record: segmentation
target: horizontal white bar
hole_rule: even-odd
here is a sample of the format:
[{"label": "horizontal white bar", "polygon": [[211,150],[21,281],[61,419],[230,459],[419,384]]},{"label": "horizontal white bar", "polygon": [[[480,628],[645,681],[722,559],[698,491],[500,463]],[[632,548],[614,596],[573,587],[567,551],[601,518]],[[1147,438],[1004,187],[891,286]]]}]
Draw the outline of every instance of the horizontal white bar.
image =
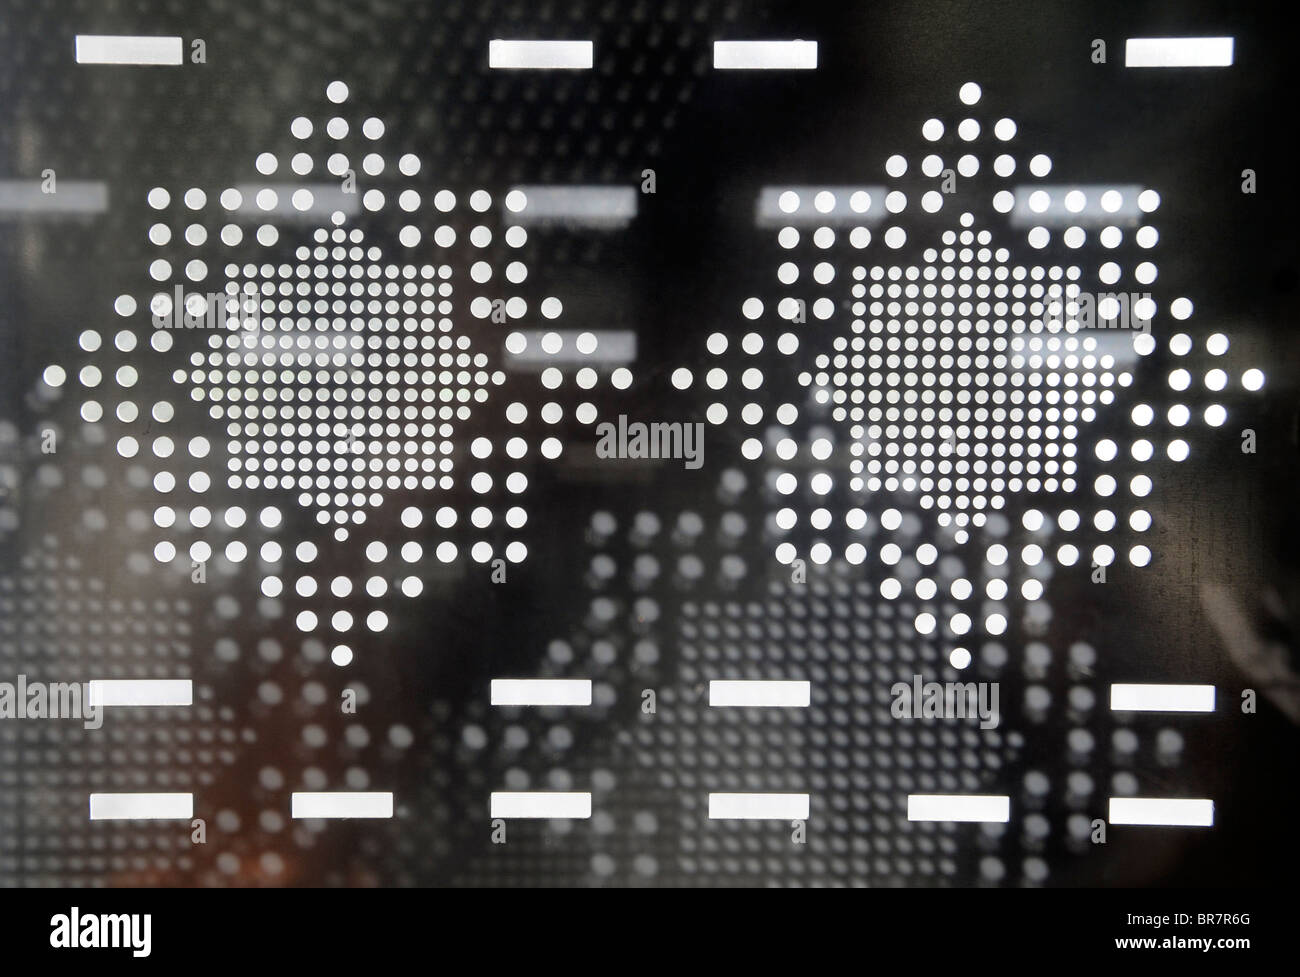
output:
[{"label": "horizontal white bar", "polygon": [[816,69],[818,62],[818,45],[816,41],[788,40],[784,41],[714,41],[713,63],[714,69]]},{"label": "horizontal white bar", "polygon": [[193,704],[192,680],[92,680],[89,684],[89,704],[101,706],[189,706]]},{"label": "horizontal white bar", "polygon": [[[573,364],[596,367],[627,364],[635,361],[637,352],[637,334],[631,330],[540,330],[520,330],[526,342],[524,349],[518,353],[505,350],[505,360],[508,368],[516,369]],[[588,354],[580,351],[579,337],[588,334],[596,341],[596,348]],[[552,334],[557,335],[561,343],[558,352],[548,353],[542,340]]]},{"label": "horizontal white bar", "polygon": [[336,791],[332,792],[294,792],[291,796],[291,817],[296,819],[311,818],[364,818],[387,819],[393,817],[393,793],[388,792]]},{"label": "horizontal white bar", "polygon": [[809,816],[810,799],[808,793],[709,793],[709,819],[747,819],[806,820]]},{"label": "horizontal white bar", "polygon": [[182,65],[183,44],[180,36],[133,36],[75,35],[75,53],[77,64],[168,65]]},{"label": "horizontal white bar", "polygon": [[637,192],[633,187],[616,185],[528,185],[511,188],[523,193],[523,205],[509,216],[517,223],[605,228],[622,228],[637,216],[638,208]]},{"label": "horizontal white bar", "polygon": [[711,680],[710,685],[710,705],[716,707],[744,706],[763,707],[807,707],[810,703],[810,682],[789,680]]},{"label": "horizontal white bar", "polygon": [[1005,795],[966,795],[910,794],[908,798],[908,821],[992,822],[1003,823],[1010,821],[1010,798]]},{"label": "horizontal white bar", "polygon": [[158,819],[191,819],[193,815],[193,793],[91,793],[89,800],[89,820]]},{"label": "horizontal white bar", "polygon": [[[1077,225],[1083,227],[1098,227],[1110,225],[1130,226],[1142,220],[1144,215],[1138,203],[1143,187],[1135,185],[1038,185],[1019,185],[1012,189],[1014,205],[1008,219],[1013,227],[1052,226]],[[1034,210],[1030,205],[1032,196],[1039,191],[1047,195],[1047,206],[1040,210]],[[1112,191],[1119,194],[1118,206],[1108,211],[1102,204],[1103,196]],[[1083,195],[1083,206],[1072,211],[1066,204],[1068,196],[1075,191]]]},{"label": "horizontal white bar", "polygon": [[884,204],[888,189],[882,186],[870,185],[844,186],[763,186],[756,201],[755,218],[757,227],[783,227],[789,225],[876,224],[888,216]]},{"label": "horizontal white bar", "polygon": [[592,680],[548,679],[493,679],[491,683],[491,704],[495,706],[589,706],[592,702]]},{"label": "horizontal white bar", "polygon": [[590,792],[528,791],[492,792],[490,802],[491,818],[587,819],[591,817],[591,796]]},{"label": "horizontal white bar", "polygon": [[1110,798],[1108,822],[1114,825],[1198,826],[1205,827],[1214,826],[1214,801],[1206,799],[1159,798]]},{"label": "horizontal white bar", "polygon": [[495,39],[489,41],[489,67],[495,69],[557,69],[580,70],[593,68],[593,41],[533,40],[517,40]]},{"label": "horizontal white bar", "polygon": [[87,214],[104,212],[108,205],[108,185],[101,181],[82,181],[57,179],[53,187],[54,192],[44,193],[44,180],[0,180],[0,215],[23,213],[42,215],[53,214]]},{"label": "horizontal white bar", "polygon": [[1125,57],[1125,67],[1167,68],[1172,67],[1220,67],[1233,65],[1234,37],[1180,37],[1176,38],[1130,38],[1126,40]]},{"label": "horizontal white bar", "polygon": [[1213,712],[1215,708],[1215,685],[1174,684],[1112,684],[1110,706],[1113,711],[1188,712]]},{"label": "horizontal white bar", "polygon": [[[307,221],[317,220],[338,210],[350,216],[360,211],[360,194],[344,192],[340,184],[276,182],[261,183],[242,183],[235,186],[241,197],[241,202],[237,212],[241,218],[260,221],[275,217]],[[258,194],[265,189],[273,191],[276,196],[276,205],[264,210],[258,203]],[[303,210],[293,204],[294,193],[299,190],[307,190],[311,195],[311,203]]]}]

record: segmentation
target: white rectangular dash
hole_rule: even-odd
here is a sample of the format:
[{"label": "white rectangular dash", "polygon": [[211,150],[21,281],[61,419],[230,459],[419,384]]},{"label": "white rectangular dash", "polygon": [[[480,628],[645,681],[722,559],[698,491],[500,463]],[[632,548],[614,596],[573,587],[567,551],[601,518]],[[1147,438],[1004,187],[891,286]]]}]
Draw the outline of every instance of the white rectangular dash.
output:
[{"label": "white rectangular dash", "polygon": [[528,791],[492,792],[490,802],[491,818],[534,819],[589,819],[591,815],[591,796],[590,792]]},{"label": "white rectangular dash", "polygon": [[1109,823],[1115,825],[1190,826],[1209,827],[1214,824],[1214,802],[1209,799],[1167,798],[1110,798],[1109,803]]},{"label": "white rectangular dash", "polygon": [[594,46],[592,41],[538,40],[520,40],[494,39],[489,41],[489,68],[497,69],[585,70],[593,67]]},{"label": "white rectangular dash", "polygon": [[192,680],[92,680],[89,684],[89,703],[98,706],[189,706],[193,703]]},{"label": "white rectangular dash", "polygon": [[89,820],[116,820],[139,819],[164,820],[182,819],[187,820],[193,817],[193,793],[92,793],[89,798]]},{"label": "white rectangular dash", "polygon": [[495,706],[589,706],[592,702],[592,680],[564,679],[493,679],[491,683],[491,704]]},{"label": "white rectangular dash", "polygon": [[1012,227],[1059,226],[1101,227],[1112,225],[1136,225],[1146,217],[1139,204],[1144,189],[1140,186],[1124,184],[1106,185],[1073,184],[1051,185],[1037,183],[1032,185],[1017,185],[1010,190],[1015,201],[1009,218]]},{"label": "white rectangular dash", "polygon": [[735,70],[801,69],[805,70],[816,69],[818,62],[818,45],[816,41],[785,40],[781,41],[714,41],[713,64],[714,69]]},{"label": "white rectangular dash", "polygon": [[1009,795],[966,795],[912,794],[907,797],[909,821],[991,822],[1004,823],[1009,821],[1010,804]]},{"label": "white rectangular dash", "polygon": [[769,793],[744,792],[740,793],[709,793],[709,819],[742,819],[806,820],[809,816],[810,799],[808,793]]},{"label": "white rectangular dash", "polygon": [[[637,333],[631,330],[594,329],[586,330],[525,329],[517,331],[525,338],[521,348],[513,343],[503,344],[505,362],[508,369],[523,371],[539,371],[549,366],[582,365],[598,368],[629,364],[635,361],[637,350]],[[559,349],[555,349],[551,342],[558,339]]]},{"label": "white rectangular dash", "polygon": [[179,65],[183,63],[183,40],[179,36],[75,35],[75,50],[76,62],[82,64],[162,65]]},{"label": "white rectangular dash", "polygon": [[237,184],[235,188],[240,202],[236,212],[246,220],[277,218],[302,221],[317,221],[338,211],[350,216],[360,211],[359,194],[345,191],[341,184],[267,182],[251,184]]},{"label": "white rectangular dash", "polygon": [[1175,684],[1111,684],[1110,708],[1115,711],[1166,712],[1215,712],[1215,685]]},{"label": "white rectangular dash", "polygon": [[1167,37],[1163,38],[1130,38],[1126,40],[1125,57],[1125,67],[1160,68],[1201,67],[1224,67],[1233,65],[1234,47],[1234,37]]},{"label": "white rectangular dash", "polygon": [[339,819],[357,818],[386,819],[393,817],[393,793],[389,792],[338,791],[334,792],[294,792],[291,796],[291,816],[296,819],[308,818]]},{"label": "white rectangular dash", "polygon": [[95,214],[104,212],[108,206],[108,186],[102,181],[83,181],[60,178],[55,186],[47,186],[43,180],[0,180],[0,217],[15,215],[56,216]]},{"label": "white rectangular dash", "polygon": [[536,185],[513,187],[503,201],[513,220],[525,224],[610,229],[621,229],[633,220],[638,213],[637,192],[632,186],[610,185]]},{"label": "white rectangular dash", "polygon": [[709,690],[711,707],[808,707],[810,703],[810,682],[793,680],[711,680]]},{"label": "white rectangular dash", "polygon": [[781,185],[760,187],[755,210],[756,225],[763,228],[796,225],[812,225],[819,226],[849,224],[854,226],[880,223],[888,213],[880,204],[886,197],[889,189],[878,185],[827,185],[819,186]]}]

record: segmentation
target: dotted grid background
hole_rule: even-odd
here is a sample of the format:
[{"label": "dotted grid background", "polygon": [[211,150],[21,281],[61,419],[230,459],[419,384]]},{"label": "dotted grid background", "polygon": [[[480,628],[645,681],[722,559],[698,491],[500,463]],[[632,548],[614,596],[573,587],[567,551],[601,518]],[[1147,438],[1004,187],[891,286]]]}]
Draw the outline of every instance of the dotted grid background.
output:
[{"label": "dotted grid background", "polygon": [[[1288,598],[1287,493],[1294,480],[1294,349],[1276,329],[1295,289],[1294,203],[1239,194],[1239,169],[1283,159],[1264,100],[1280,70],[1251,16],[1203,7],[1186,31],[1236,34],[1238,62],[1227,74],[1145,78],[1122,69],[1122,38],[1151,28],[1129,8],[1047,20],[1005,3],[956,25],[936,6],[828,13],[775,4],[226,4],[75,3],[28,8],[0,22],[3,178],[103,181],[109,206],[100,214],[5,214],[0,517],[0,679],[193,678],[193,707],[113,710],[99,732],[71,723],[0,723],[0,882],[19,885],[802,884],[954,885],[1233,880],[1273,836],[1264,798],[1295,733],[1273,703],[1248,720],[1233,714],[1245,678],[1219,644],[1201,593],[1222,584],[1244,608],[1269,586]],[[1000,682],[999,728],[893,719],[890,687],[913,676]],[[595,458],[596,423],[618,416],[705,424],[705,465]],[[138,32],[205,38],[209,63],[172,69],[75,66],[73,34]],[[1214,796],[1214,830],[1116,829],[1106,848],[1087,843],[1109,795]],[[529,218],[528,186],[631,187],[635,216],[611,226],[556,226]],[[192,791],[209,838],[193,846],[185,823],[86,821],[86,794],[104,789]],[[1215,716],[1122,718],[1107,708],[1111,681],[1199,681],[1220,687]],[[490,72],[487,41],[501,36],[595,39],[591,72]],[[818,38],[816,72],[714,72],[711,41],[730,37]],[[506,845],[490,842],[489,793],[524,789],[591,791],[590,820],[510,823]],[[807,843],[791,844],[789,825],[709,820],[706,795],[734,789],[810,793]],[[1013,816],[1005,826],[909,823],[907,793],[1007,793]],[[392,790],[392,821],[292,821],[288,795],[304,790]],[[592,678],[590,708],[493,708],[486,689],[495,677]],[[711,678],[808,679],[807,710],[710,709]],[[1078,328],[1077,292],[1150,292],[1151,333]],[[240,328],[157,330],[150,318],[224,310]],[[610,360],[602,343],[616,331],[635,333],[635,357]],[[1110,66],[1087,61],[1094,36],[1112,39]],[[1241,428],[1258,432],[1258,456],[1240,454]]]}]

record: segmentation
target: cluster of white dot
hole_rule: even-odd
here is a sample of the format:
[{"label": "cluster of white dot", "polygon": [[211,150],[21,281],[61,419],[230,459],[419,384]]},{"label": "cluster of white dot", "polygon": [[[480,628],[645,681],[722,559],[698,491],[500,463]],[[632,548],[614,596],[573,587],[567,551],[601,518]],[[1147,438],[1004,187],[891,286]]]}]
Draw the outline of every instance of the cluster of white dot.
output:
[{"label": "cluster of white dot", "polygon": [[[852,325],[797,378],[837,421],[849,423],[848,490],[909,492],[962,542],[1014,493],[1060,493],[1092,499],[1091,512],[1063,508],[1052,517],[1032,508],[1022,516],[1026,530],[1070,534],[1087,519],[1100,532],[1110,532],[1123,517],[1136,534],[1149,529],[1152,515],[1141,503],[1153,487],[1148,473],[1098,474],[1090,487],[1079,484],[1081,431],[1134,377],[1092,330],[1082,329],[1080,265],[1009,265],[1010,254],[968,213],[959,214],[960,229],[942,231],[940,247],[925,248],[922,265],[855,266],[847,304],[825,295],[806,302],[788,294],[777,302],[778,318],[812,330],[849,308]],[[833,455],[844,448],[827,435],[813,436],[805,447],[783,432],[743,441],[742,452],[752,460],[770,453],[782,464],[803,456],[805,464],[777,470],[772,487],[793,501],[802,486],[817,501],[805,520],[818,533],[835,523],[828,498],[836,487]],[[990,568],[1018,561],[1028,570],[1018,590],[1026,601],[1039,599],[1044,585],[1031,569],[1047,559],[1069,567],[1082,559],[1078,546],[1066,540],[1051,552],[1034,542],[1013,555],[996,542],[986,549]],[[779,283],[834,287],[841,275],[827,255],[808,267],[787,259],[776,269]],[[1115,253],[1125,238],[1119,226],[1107,225],[1094,239],[1108,252],[1095,273],[1101,286],[1129,285]],[[980,172],[980,121],[966,117],[956,124],[957,139],[972,146],[956,160],[955,172],[967,180]],[[1176,463],[1188,457],[1188,442],[1173,435],[1157,445],[1139,432],[1126,450],[1141,463],[1161,450]],[[1105,189],[1095,201],[1107,215],[1133,203],[1144,216],[1159,208],[1159,194],[1144,189],[1130,202],[1119,189]],[[908,557],[924,568],[939,558],[936,546],[925,542],[909,554],[890,541],[876,555],[889,568]],[[894,188],[883,194],[884,222],[907,210],[907,195]],[[1131,309],[1133,320],[1158,322],[1158,305],[1144,292]],[[1150,330],[1123,333],[1139,357],[1154,352],[1156,341]],[[814,248],[827,253],[840,241],[835,227],[819,226],[810,235]],[[1159,274],[1152,261],[1138,260],[1130,271],[1132,283],[1149,287]],[[813,191],[812,210],[828,215],[842,202],[830,189]],[[991,163],[992,174],[1004,181],[1016,172],[1017,158],[1003,151]],[[892,224],[877,235],[887,248],[897,250],[909,241],[906,229]],[[851,213],[867,215],[877,203],[866,190],[854,190],[847,201]],[[1155,227],[1144,223],[1130,235],[1138,249],[1151,249],[1160,238]],[[1059,240],[1067,249],[1082,249],[1090,239],[1082,226],[1069,226]],[[1043,213],[1054,201],[1046,190],[1032,189],[1025,202],[1031,215]],[[921,209],[932,215],[943,209],[950,195],[931,189],[921,195]],[[929,152],[919,164],[923,176],[939,180],[946,168],[941,156]],[[947,635],[958,640],[977,625],[961,612],[946,622]],[[992,193],[992,209],[1005,215],[1016,206],[1016,194],[1004,188]],[[1210,392],[1226,389],[1229,374],[1216,365],[1200,379]],[[739,367],[741,386],[755,391],[765,379],[757,365]],[[846,527],[858,533],[869,523],[867,512],[854,506],[843,513]],[[799,228],[786,225],[777,234],[778,246],[791,252],[802,240]],[[829,543],[815,539],[807,554],[814,563],[827,564],[835,555]],[[1089,203],[1083,190],[1070,189],[1059,202],[1072,215]],[[793,531],[802,516],[788,505],[775,513],[778,530]],[[1014,120],[1003,118],[992,126],[994,138],[1006,144],[1018,134]],[[869,228],[851,227],[846,242],[859,251],[874,243]],[[1103,464],[1117,457],[1120,447],[1104,437],[1090,447]],[[1024,241],[1037,250],[1053,241],[1047,227],[1030,226]],[[752,322],[764,317],[765,302],[753,296],[741,303],[742,316]],[[781,212],[792,215],[807,203],[788,189],[776,199]],[[703,377],[711,390],[724,390],[732,376],[720,365]],[[1115,547],[1101,542],[1091,552],[1092,563],[1105,567],[1115,560]],[[942,119],[929,119],[922,127],[923,140],[936,143],[947,130]],[[1006,616],[995,610],[982,623],[983,632],[996,636],[1007,628]],[[758,355],[765,347],[764,335],[750,331],[739,343],[746,354]],[[1187,425],[1192,409],[1180,402],[1167,409],[1170,426]],[[914,621],[917,632],[929,635],[941,626],[932,612],[922,611]],[[1227,409],[1211,402],[1200,415],[1211,427],[1224,424]],[[1174,392],[1193,385],[1191,370],[1176,368],[1167,379]],[[1169,305],[1168,316],[1183,321],[1193,312],[1190,300],[1178,297]],[[1049,175],[1051,159],[1035,154],[1026,165],[1033,178]],[[850,541],[842,557],[855,566],[868,559],[865,545]],[[800,349],[800,336],[785,331],[775,345],[787,357]],[[1139,403],[1131,413],[1135,427],[1146,428],[1155,416],[1151,406]],[[936,598],[938,586],[924,575],[914,589],[923,604]],[[1096,318],[1115,321],[1121,311],[1113,298],[1100,299]],[[1150,563],[1151,550],[1140,542],[1127,550],[1134,567]],[[902,177],[910,164],[895,154],[884,162],[888,177]],[[800,416],[794,404],[782,404],[775,419],[786,428]],[[763,406],[749,402],[740,413],[749,425],[763,422]],[[1181,332],[1168,342],[1175,356],[1187,355],[1193,342]],[[1000,602],[1010,590],[1005,578],[988,583],[988,598]],[[1217,333],[1204,343],[1210,356],[1222,356],[1229,342]],[[968,82],[958,94],[965,106],[980,101],[980,86]],[[903,583],[887,576],[880,591],[887,600],[901,596]],[[800,550],[787,540],[776,547],[777,560],[789,564]],[[903,522],[897,509],[884,511],[879,527],[891,532]],[[710,354],[723,355],[731,342],[717,333],[707,340]],[[953,599],[968,599],[974,586],[962,578],[951,585]],[[728,420],[727,406],[716,402],[705,414],[716,425]],[[1251,369],[1240,378],[1245,389],[1259,390],[1264,375]],[[684,390],[696,379],[682,367],[672,381]],[[964,668],[970,653],[957,647],[952,663]]]},{"label": "cluster of white dot", "polygon": [[[204,562],[215,554],[208,532],[241,530],[249,518],[240,505],[212,511],[203,497],[218,478],[234,489],[286,489],[342,542],[384,501],[385,490],[452,490],[459,465],[474,502],[465,513],[453,505],[407,506],[400,515],[402,528],[449,531],[465,522],[481,532],[500,522],[516,533],[527,524],[525,460],[531,449],[530,406],[516,399],[503,407],[507,429],[500,437],[475,436],[466,447],[455,434],[506,377],[453,323],[453,267],[463,260],[470,288],[520,285],[529,275],[523,260],[509,260],[503,270],[483,259],[497,232],[487,215],[465,234],[471,254],[438,263],[393,263],[337,210],[328,228],[317,228],[296,252],[294,264],[247,260],[224,263],[224,285],[210,294],[174,285],[182,309],[166,290],[153,293],[148,309],[157,320],[210,326],[200,334],[207,345],[171,376],[226,426],[226,470],[210,469],[213,445],[202,436],[180,444],[164,432],[144,441],[126,434],[117,441],[118,454],[129,459],[147,449],[162,465],[152,481],[161,498],[153,518],[163,536],[153,549],[160,563],[180,557],[175,533],[200,534],[187,546],[190,561]],[[332,579],[327,591],[340,599],[361,590],[374,599],[389,592],[389,578],[409,598],[424,588],[414,569],[424,555],[424,543],[411,539],[392,548],[377,539],[364,546],[366,560],[378,567],[400,560],[398,575]],[[293,546],[294,573],[280,543],[268,540],[257,554],[276,570],[261,581],[264,595],[314,596],[322,585],[308,569],[318,550],[309,540]],[[154,247],[208,245],[207,192],[191,187],[180,196],[189,215],[178,225],[155,221],[147,233]],[[279,243],[280,232],[271,218],[286,191],[294,210],[309,211],[317,203],[310,187],[277,190],[267,185],[252,194],[260,222],[251,238],[263,249]],[[524,296],[476,294],[464,303],[472,318],[496,324],[526,320],[530,310]],[[209,264],[196,256],[180,265],[160,256],[149,263],[148,274],[159,285],[206,282]],[[339,114],[323,124],[327,136],[340,144],[324,165],[336,179],[356,179],[344,142],[352,126]],[[342,635],[354,626],[351,612],[340,610],[323,621],[306,609],[295,620],[303,632],[327,627]],[[245,245],[246,208],[214,235],[227,249]],[[566,407],[550,399],[534,410],[545,426],[561,425]],[[537,343],[545,359],[567,353],[560,332],[545,332]],[[373,150],[360,158],[361,179],[380,176],[389,164]],[[227,186],[215,200],[230,215],[244,207],[244,192]],[[215,543],[233,564],[249,557],[249,543],[238,539]],[[545,392],[565,384],[564,370],[547,364],[536,378]],[[399,210],[416,214],[425,203],[410,186],[394,195]],[[376,213],[390,203],[378,187],[359,192],[363,210]],[[457,245],[456,229],[443,223],[432,233],[432,248],[445,250]],[[494,201],[488,190],[474,190],[466,200],[473,215],[486,215]],[[603,374],[582,364],[571,378],[581,391],[595,388]],[[461,555],[456,542],[445,538],[431,546],[437,561],[449,564]],[[515,252],[528,242],[527,229],[512,222],[500,234]],[[443,188],[428,201],[439,215],[458,207],[456,194]],[[282,169],[276,154],[263,151],[254,162],[260,176],[273,176]],[[564,312],[559,298],[545,296],[537,306],[543,321],[555,321]],[[492,543],[482,538],[468,546],[470,558],[484,564],[496,556]],[[316,161],[299,151],[287,165],[298,179],[312,174]],[[563,439],[547,433],[535,448],[548,460],[562,454]],[[91,391],[105,381],[99,367],[89,362],[78,373],[82,385]],[[511,190],[502,201],[507,220],[528,205],[523,191]],[[169,329],[151,329],[150,344],[158,353],[172,350],[175,340]],[[418,227],[407,225],[397,235],[403,248],[427,247]],[[157,186],[146,197],[152,210],[165,211],[173,202],[170,191]],[[126,327],[113,340],[120,353],[135,351],[140,333]],[[366,140],[379,140],[386,130],[382,120],[367,117],[358,128]],[[580,358],[596,353],[597,335],[583,331],[573,343]],[[531,339],[515,330],[503,338],[506,352],[523,354]],[[289,128],[294,139],[307,140],[316,129],[310,118],[297,117]],[[262,529],[277,530],[284,517],[270,505],[257,514]],[[114,412],[124,425],[137,421],[141,409],[124,398]],[[500,554],[515,564],[527,558],[527,545],[515,538]],[[571,413],[582,425],[596,422],[596,405],[584,400]],[[118,386],[128,391],[140,377],[129,363],[114,374]],[[606,376],[613,389],[626,390],[634,377],[621,366]],[[401,176],[417,175],[421,160],[409,152],[396,162]],[[165,401],[152,405],[151,416],[162,425],[173,420],[174,406]],[[80,412],[89,423],[103,419],[104,405],[88,398]],[[89,329],[79,338],[82,350],[94,354],[103,344],[99,333]],[[134,296],[121,295],[114,310],[127,320],[138,312]],[[49,386],[62,386],[68,371],[51,364],[42,377]],[[330,103],[347,102],[348,88],[336,80],[325,91]],[[376,609],[364,620],[370,631],[384,630],[388,616]],[[340,644],[332,656],[339,665],[351,660],[351,650]],[[187,489],[194,498],[185,506],[174,497]]]}]

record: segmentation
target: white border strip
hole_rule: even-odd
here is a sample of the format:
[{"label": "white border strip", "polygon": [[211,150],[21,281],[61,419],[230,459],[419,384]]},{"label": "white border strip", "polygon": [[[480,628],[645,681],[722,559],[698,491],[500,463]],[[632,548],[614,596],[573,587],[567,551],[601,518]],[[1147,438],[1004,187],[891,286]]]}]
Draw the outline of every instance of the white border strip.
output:
[{"label": "white border strip", "polygon": [[1214,802],[1208,799],[1162,798],[1130,798],[1110,798],[1108,821],[1113,825],[1185,826],[1210,827],[1214,825]]},{"label": "white border strip", "polygon": [[709,688],[711,707],[809,707],[811,682],[793,680],[711,680]]},{"label": "white border strip", "polygon": [[492,818],[531,819],[587,819],[591,817],[591,796],[590,792],[526,791],[503,791],[491,793],[490,809]]},{"label": "white border strip", "polygon": [[335,819],[358,818],[388,819],[393,817],[393,794],[389,792],[369,792],[337,791],[333,792],[294,792],[291,796],[291,817],[295,819],[312,818]]},{"label": "white border strip", "polygon": [[75,35],[75,61],[80,64],[161,65],[179,65],[183,63],[183,42],[180,36]]},{"label": "white border strip", "polygon": [[1232,66],[1234,58],[1234,37],[1180,37],[1176,38],[1127,38],[1125,50],[1125,66],[1143,68],[1220,67]]},{"label": "white border strip", "polygon": [[494,39],[489,41],[489,67],[493,69],[587,70],[593,68],[594,46],[592,41],[536,40],[520,40]]},{"label": "white border strip", "polygon": [[712,793],[708,795],[710,819],[779,820],[805,820],[809,818],[810,795],[806,793]]},{"label": "white border strip", "polygon": [[907,799],[909,821],[938,821],[1007,823],[1010,818],[1010,798],[1006,795],[966,795],[910,794]]},{"label": "white border strip", "polygon": [[1110,708],[1114,711],[1164,712],[1185,712],[1212,713],[1215,709],[1216,690],[1214,685],[1176,684],[1111,684]]},{"label": "white border strip", "polygon": [[193,793],[92,793],[89,798],[89,820],[130,820],[139,819],[164,820],[191,819],[193,815]]},{"label": "white border strip", "polygon": [[816,69],[818,65],[818,41],[783,40],[779,41],[715,41],[713,51],[713,68],[723,70],[807,70]]},{"label": "white border strip", "polygon": [[584,679],[492,679],[491,684],[491,705],[496,706],[590,706],[592,702],[592,681]]}]

